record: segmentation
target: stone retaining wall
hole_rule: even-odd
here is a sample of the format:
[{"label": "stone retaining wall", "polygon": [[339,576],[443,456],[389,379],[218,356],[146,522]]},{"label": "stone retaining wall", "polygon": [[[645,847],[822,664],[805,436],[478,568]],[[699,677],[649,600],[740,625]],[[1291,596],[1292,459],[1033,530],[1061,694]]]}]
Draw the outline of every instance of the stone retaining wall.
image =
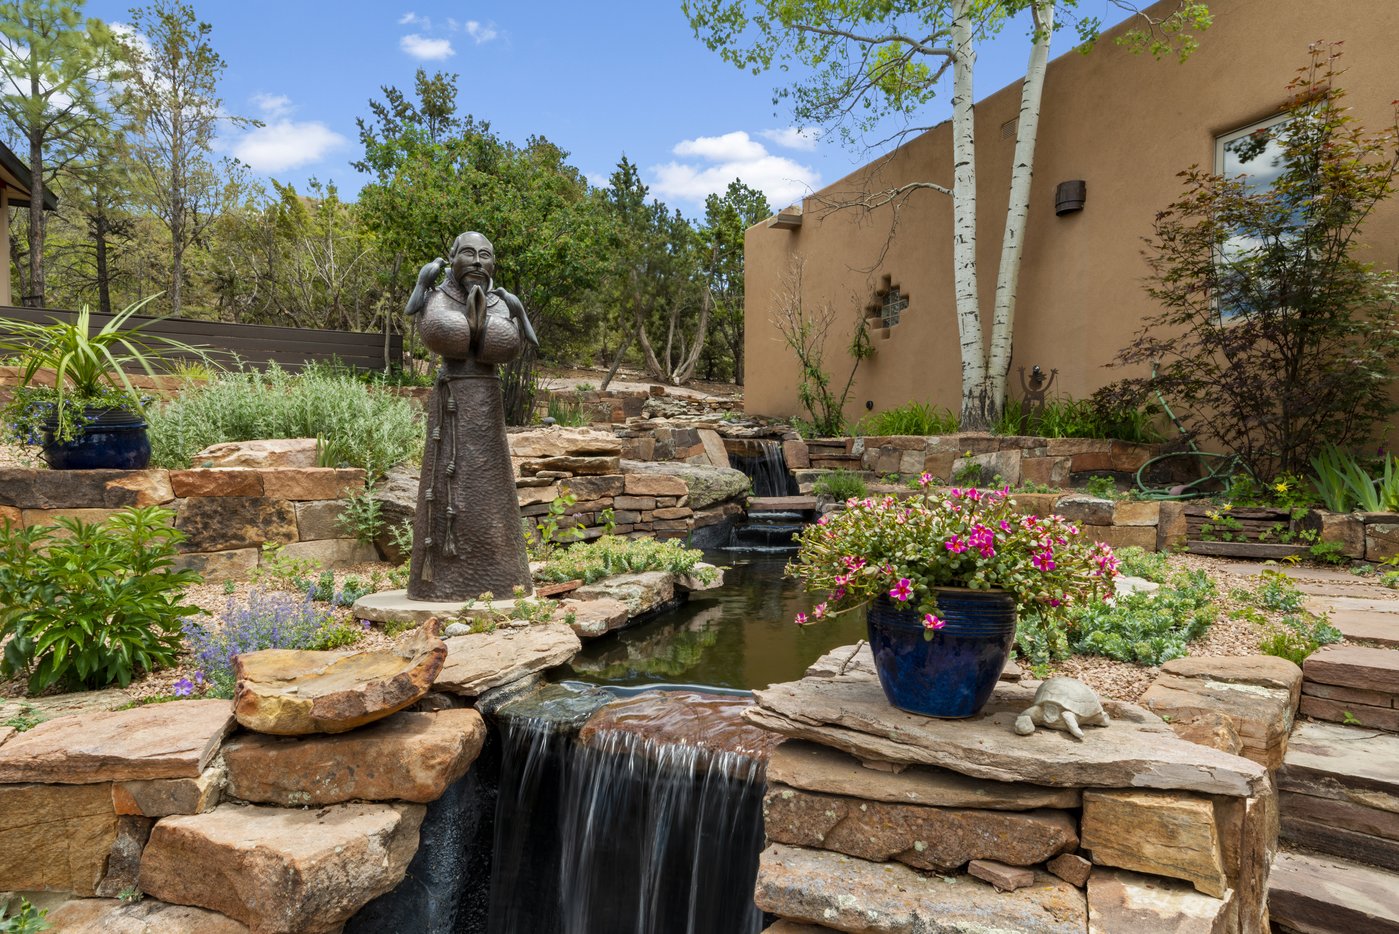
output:
[{"label": "stone retaining wall", "polygon": [[[789,738],[770,758],[764,813],[768,846],[761,856],[755,896],[758,906],[792,924],[859,932],[950,930],[1124,934],[1146,931],[1208,931],[1214,934],[1257,934],[1268,929],[1267,896],[1269,867],[1277,847],[1277,798],[1266,766],[1177,737],[1163,720],[1135,705],[1105,701],[1113,721],[1105,727],[1089,727],[1082,741],[1043,726],[1027,737],[1014,734],[1014,720],[1031,703],[1035,687],[1003,681],[983,713],[967,720],[938,720],[903,713],[889,706],[876,680],[868,648],[845,647],[816,662],[803,680],[757,691],[747,719]],[[1258,745],[1250,753],[1277,759],[1273,747]],[[1201,677],[1200,688],[1218,691],[1218,683]],[[1282,687],[1278,699],[1289,706],[1289,688]],[[1250,691],[1230,680],[1241,698]],[[1266,682],[1280,673],[1257,671]],[[1291,666],[1293,692],[1300,674]]]},{"label": "stone retaining wall", "polygon": [[259,565],[264,544],[282,545],[284,556],[314,559],[328,569],[378,559],[374,546],[351,538],[339,523],[346,495],[364,488],[365,472],[359,469],[287,468],[235,468],[65,471],[0,468],[0,519],[28,526],[52,523],[63,515],[97,523],[125,507],[160,505],[175,511],[174,525],[186,533],[178,564],[198,571],[209,581],[246,578]]}]

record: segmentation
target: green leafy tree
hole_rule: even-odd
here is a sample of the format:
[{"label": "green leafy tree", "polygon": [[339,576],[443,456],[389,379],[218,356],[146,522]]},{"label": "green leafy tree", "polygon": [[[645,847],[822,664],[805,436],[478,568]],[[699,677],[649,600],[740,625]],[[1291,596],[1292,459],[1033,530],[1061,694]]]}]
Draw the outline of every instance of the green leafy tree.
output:
[{"label": "green leafy tree", "polygon": [[25,303],[40,307],[45,304],[46,282],[45,257],[47,214],[42,208],[46,194],[74,161],[82,159],[105,134],[112,117],[105,98],[112,82],[121,76],[120,45],[104,22],[82,18],[83,0],[12,0],[0,3],[0,115],[23,145],[33,177],[27,232],[28,278],[23,290]]},{"label": "green leafy tree", "polygon": [[[794,83],[778,92],[777,99],[789,103],[799,126],[826,126],[850,142],[896,123],[894,138],[911,131],[950,70],[952,77],[952,182],[918,179],[886,189],[836,194],[827,206],[868,211],[901,204],[916,193],[933,192],[952,198],[954,288],[962,370],[961,424],[969,429],[994,425],[1005,399],[1020,260],[1022,254],[1039,117],[1050,44],[1061,11],[1073,10],[1078,0],[939,0],[916,3],[905,0],[683,0],[682,7],[698,37],[729,62],[757,73],[775,65],[796,75]],[[977,168],[973,113],[975,64],[978,45],[997,35],[1016,14],[1030,15],[1029,56],[1022,91],[1008,201],[1003,230],[989,338],[984,334],[977,261]],[[1182,0],[1164,17],[1153,17],[1122,0],[1112,2],[1134,11],[1141,26],[1124,38],[1130,44],[1160,54],[1173,49],[1185,55],[1195,46],[1192,31],[1209,25],[1209,10],[1197,0]],[[1090,43],[1099,31],[1097,19],[1079,20],[1080,38]]]},{"label": "green leafy tree", "polygon": [[221,124],[247,127],[255,122],[224,113],[217,85],[227,64],[211,45],[211,25],[198,19],[192,6],[170,0],[156,0],[151,5],[131,10],[134,32],[126,42],[133,64],[125,104],[136,118],[133,145],[143,201],[169,233],[170,251],[168,298],[171,314],[180,314],[184,301],[186,251],[203,237],[217,218],[235,206],[242,177],[235,164],[213,159],[211,146]]},{"label": "green leafy tree", "polygon": [[1363,225],[1377,205],[1393,194],[1399,165],[1399,139],[1393,130],[1371,135],[1355,123],[1344,105],[1335,45],[1317,44],[1289,88],[1288,118],[1253,137],[1249,161],[1277,176],[1268,187],[1252,184],[1248,176],[1223,177],[1194,168],[1184,171],[1185,193],[1158,216],[1147,254],[1152,271],[1148,292],[1162,307],[1118,358],[1121,364],[1157,367],[1154,379],[1126,380],[1118,388],[1129,398],[1157,388],[1174,403],[1192,429],[1217,439],[1242,456],[1258,478],[1307,473],[1314,456],[1326,445],[1362,441],[1394,409],[1390,394],[1399,358],[1399,280],[1356,259]]},{"label": "green leafy tree", "polygon": [[735,383],[743,385],[744,299],[744,238],[746,229],[773,214],[765,194],[735,179],[722,195],[711,195],[706,198],[704,222],[699,235],[708,254],[702,271],[711,306],[711,319],[715,336],[727,350]]},{"label": "green leafy tree", "polygon": [[[501,139],[488,124],[456,111],[456,75],[418,73],[415,101],[396,89],[384,88],[385,101],[370,101],[371,118],[359,122],[366,158],[358,165],[376,176],[360,193],[359,210],[366,227],[377,237],[382,265],[392,271],[391,291],[405,301],[420,264],[442,255],[457,233],[475,229],[490,237],[498,254],[497,283],[519,296],[546,349],[550,331],[575,325],[603,262],[597,243],[604,222],[597,199],[589,197],[587,183],[562,149],[544,137],[531,137],[521,146]],[[529,351],[504,370],[507,417],[513,424],[527,421],[533,409],[533,356]]]}]

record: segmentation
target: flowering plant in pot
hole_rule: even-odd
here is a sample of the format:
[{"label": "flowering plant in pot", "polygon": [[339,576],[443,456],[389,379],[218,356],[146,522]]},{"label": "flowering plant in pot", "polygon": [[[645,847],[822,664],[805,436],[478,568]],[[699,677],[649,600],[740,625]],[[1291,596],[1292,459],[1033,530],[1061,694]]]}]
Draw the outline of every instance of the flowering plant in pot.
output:
[{"label": "flowering plant in pot", "polygon": [[867,606],[871,649],[886,697],[899,708],[932,716],[973,717],[989,698],[1012,648],[1018,610],[1054,616],[1072,603],[1110,596],[1117,560],[1107,545],[1086,540],[1077,525],[1059,516],[1027,516],[1017,513],[1009,490],[935,489],[925,473],[914,496],[904,501],[891,496],[847,500],[845,510],[825,516],[799,533],[799,555],[786,571],[826,597],[810,613],[797,616],[801,625]]},{"label": "flowering plant in pot", "polygon": [[145,331],[154,321],[131,324],[131,319],[151,298],[118,311],[101,329],[94,329],[90,309],[85,305],[71,322],[55,318],[48,324],[0,319],[0,356],[13,356],[18,360],[16,389],[0,414],[9,435],[22,444],[40,444],[51,467],[74,469],[107,467],[133,469],[145,468],[151,454],[143,414],[146,400],[129,377],[132,370],[156,375],[154,363],[175,358],[207,360],[206,352],[183,342]]}]

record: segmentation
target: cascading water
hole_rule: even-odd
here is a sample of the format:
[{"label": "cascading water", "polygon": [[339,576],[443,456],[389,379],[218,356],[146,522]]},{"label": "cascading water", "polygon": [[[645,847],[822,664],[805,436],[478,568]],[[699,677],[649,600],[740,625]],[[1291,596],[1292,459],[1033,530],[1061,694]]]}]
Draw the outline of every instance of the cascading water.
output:
[{"label": "cascading water", "polygon": [[503,743],[488,929],[493,934],[758,934],[764,919],[752,902],[758,855],[763,845],[761,802],[765,784],[763,758],[740,751],[722,750],[603,728],[580,741],[574,725],[545,717],[502,717]]},{"label": "cascading water", "polygon": [[748,475],[752,481],[753,495],[757,497],[777,497],[794,495],[798,492],[796,483],[787,467],[780,442],[768,439],[753,439],[747,443],[749,451],[755,445],[759,453],[752,455],[729,454],[730,465]]}]

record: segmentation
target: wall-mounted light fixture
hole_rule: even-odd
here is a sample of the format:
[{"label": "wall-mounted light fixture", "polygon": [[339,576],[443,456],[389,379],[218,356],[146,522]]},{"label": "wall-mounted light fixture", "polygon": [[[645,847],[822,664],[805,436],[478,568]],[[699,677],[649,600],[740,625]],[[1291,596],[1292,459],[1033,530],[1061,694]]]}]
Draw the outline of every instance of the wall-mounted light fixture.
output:
[{"label": "wall-mounted light fixture", "polygon": [[865,403],[865,408],[869,411],[873,411],[874,407],[874,400],[867,400]]},{"label": "wall-mounted light fixture", "polygon": [[1056,188],[1055,201],[1055,214],[1060,216],[1082,210],[1086,199],[1086,182],[1082,180],[1070,180],[1059,183]]}]

